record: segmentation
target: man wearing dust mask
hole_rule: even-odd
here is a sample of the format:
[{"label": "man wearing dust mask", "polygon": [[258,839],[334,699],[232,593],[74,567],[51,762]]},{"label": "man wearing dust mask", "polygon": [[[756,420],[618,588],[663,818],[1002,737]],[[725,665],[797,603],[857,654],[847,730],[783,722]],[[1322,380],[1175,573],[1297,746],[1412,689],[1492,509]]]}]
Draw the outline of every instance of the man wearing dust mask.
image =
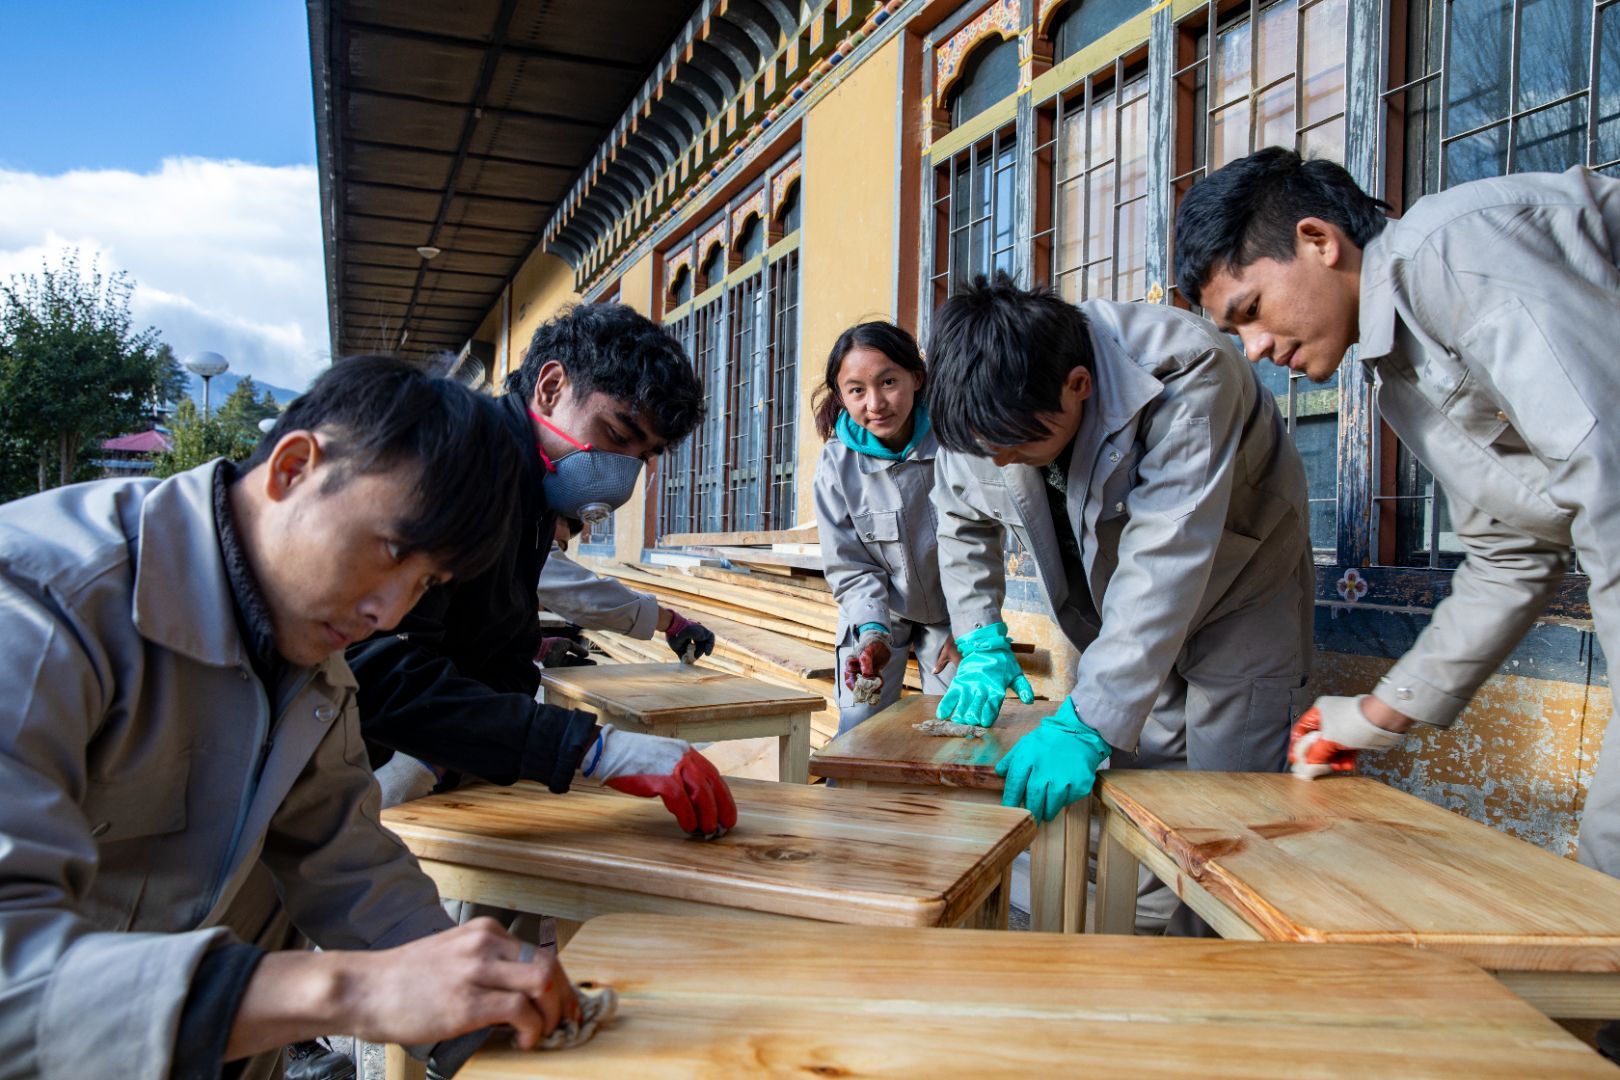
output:
[{"label": "man wearing dust mask", "polygon": [[457,773],[503,784],[530,778],[564,794],[577,773],[637,795],[660,797],[687,832],[711,837],[735,825],[735,806],[719,772],[685,742],[622,731],[588,713],[535,702],[540,679],[534,660],[542,638],[535,591],[561,516],[600,521],[631,497],[642,466],[691,433],[704,416],[702,391],[692,364],[673,337],[625,305],[577,305],[537,328],[520,369],[509,376],[500,405],[508,430],[525,452],[519,517],[511,522],[501,557],[484,575],[431,590],[394,631],[349,646],[346,657],[359,683],[358,704],[374,767],[397,752],[419,760],[453,784]]}]

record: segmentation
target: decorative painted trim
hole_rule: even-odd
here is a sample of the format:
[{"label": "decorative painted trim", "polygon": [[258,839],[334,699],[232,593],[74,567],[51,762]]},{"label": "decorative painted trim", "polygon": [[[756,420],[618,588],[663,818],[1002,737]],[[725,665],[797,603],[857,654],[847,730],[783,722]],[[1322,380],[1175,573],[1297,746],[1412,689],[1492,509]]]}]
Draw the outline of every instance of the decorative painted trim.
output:
[{"label": "decorative painted trim", "polygon": [[934,99],[943,101],[950,87],[961,74],[963,60],[980,43],[994,34],[1007,41],[1019,37],[1020,5],[1018,0],[995,0],[990,6],[935,49]]},{"label": "decorative painted trim", "polygon": [[780,171],[772,178],[770,204],[772,216],[776,216],[781,206],[783,198],[791,184],[800,179],[803,168],[803,160],[800,156]]},{"label": "decorative painted trim", "polygon": [[727,231],[727,221],[724,218],[700,236],[694,246],[699,264],[707,258],[713,246],[718,245],[724,248],[728,240]]},{"label": "decorative painted trim", "polygon": [[1341,599],[1349,603],[1357,603],[1365,596],[1369,588],[1367,581],[1363,578],[1357,568],[1351,567],[1345,569],[1336,583],[1336,590]]},{"label": "decorative painted trim", "polygon": [[687,246],[676,255],[666,258],[665,267],[665,278],[671,288],[680,270],[684,269],[688,271],[692,270],[693,250],[691,246]]},{"label": "decorative painted trim", "polygon": [[750,214],[756,215],[763,220],[765,215],[766,188],[762,185],[748,200],[735,208],[731,216],[731,228],[733,237],[741,234],[742,228]]},{"label": "decorative painted trim", "polygon": [[1037,13],[1035,21],[1035,32],[1043,36],[1047,36],[1049,24],[1053,15],[1064,6],[1067,0],[1038,0]]}]

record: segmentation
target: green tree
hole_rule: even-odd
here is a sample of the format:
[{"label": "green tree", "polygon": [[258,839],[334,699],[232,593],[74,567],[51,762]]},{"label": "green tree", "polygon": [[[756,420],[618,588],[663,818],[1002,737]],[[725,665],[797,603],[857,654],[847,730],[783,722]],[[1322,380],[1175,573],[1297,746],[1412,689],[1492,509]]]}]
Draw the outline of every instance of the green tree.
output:
[{"label": "green tree", "polygon": [[19,275],[0,285],[0,434],[32,446],[36,457],[38,490],[64,483],[73,481],[82,448],[103,438],[141,427],[163,385],[173,353],[165,361],[155,329],[135,330],[129,304],[134,282],[123,271],[104,276],[96,262],[82,272],[77,252],[69,249],[55,268],[45,261],[39,274]]},{"label": "green tree", "polygon": [[256,397],[259,388],[250,375],[244,375],[218,410],[216,414],[221,423],[232,429],[251,433],[251,438],[256,441],[259,434],[258,426],[259,420],[279,416],[280,409],[267,389],[262,399]]},{"label": "green tree", "polygon": [[259,433],[255,425],[249,435],[246,429],[226,422],[219,413],[204,418],[195,402],[188,397],[181,400],[170,428],[171,450],[156,457],[152,475],[161,478],[169,477],[223,456],[237,462],[250,455],[256,445]]},{"label": "green tree", "polygon": [[157,405],[176,405],[189,395],[190,376],[167,343],[160,343],[157,348],[157,358],[160,370],[158,382],[154,395]]}]

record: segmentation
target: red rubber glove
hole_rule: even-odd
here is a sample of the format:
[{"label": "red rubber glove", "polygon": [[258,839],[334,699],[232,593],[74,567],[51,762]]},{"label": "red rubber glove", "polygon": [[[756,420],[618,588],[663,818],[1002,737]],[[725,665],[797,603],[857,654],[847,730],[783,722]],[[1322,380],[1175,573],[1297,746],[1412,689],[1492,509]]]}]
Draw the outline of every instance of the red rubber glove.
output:
[{"label": "red rubber glove", "polygon": [[587,753],[583,769],[584,775],[601,780],[610,788],[640,797],[659,797],[684,831],[699,838],[716,839],[737,824],[736,806],[725,781],[712,764],[683,740],[647,735],[617,729],[612,724],[603,726],[599,744]]},{"label": "red rubber glove", "polygon": [[887,642],[880,638],[875,638],[846,658],[844,673],[844,684],[853,691],[857,677],[877,680],[880,686],[883,671],[891,659],[892,652]]},{"label": "red rubber glove", "polygon": [[1399,744],[1404,735],[1380,727],[1367,720],[1361,709],[1362,695],[1356,697],[1322,696],[1301,716],[1292,729],[1288,759],[1295,777],[1308,780],[1334,773],[1347,773],[1355,770],[1358,751],[1385,751]]}]

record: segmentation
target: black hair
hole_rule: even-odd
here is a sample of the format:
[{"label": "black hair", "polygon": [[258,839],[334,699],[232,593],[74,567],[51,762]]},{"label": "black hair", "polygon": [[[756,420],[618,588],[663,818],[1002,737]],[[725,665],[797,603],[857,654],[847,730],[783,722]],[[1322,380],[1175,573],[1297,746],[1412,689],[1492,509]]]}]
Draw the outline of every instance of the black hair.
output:
[{"label": "black hair", "polygon": [[1325,159],[1304,160],[1296,151],[1271,146],[1227,164],[1191,188],[1181,202],[1175,222],[1175,269],[1177,286],[1194,305],[1199,304],[1202,290],[1215,273],[1240,270],[1263,257],[1287,263],[1294,259],[1296,225],[1305,217],[1317,217],[1338,227],[1357,247],[1364,247],[1387,226],[1388,204],[1365,193],[1342,166]]},{"label": "black hair", "polygon": [[623,403],[635,413],[646,418],[658,435],[671,445],[683,439],[704,419],[705,403],[697,373],[677,339],[627,305],[611,304],[574,305],[536,328],[520,368],[506,377],[505,389],[531,401],[542,365],[556,359],[567,373],[576,401],[598,390]]},{"label": "black hair", "polygon": [[837,385],[838,374],[843,360],[854,348],[863,347],[878,351],[902,369],[926,377],[924,361],[915,338],[905,329],[885,321],[866,321],[846,329],[838,338],[829,353],[823,385],[816,390],[812,402],[816,431],[824,441],[831,439],[835,432],[837,420],[843,406]]},{"label": "black hair", "polygon": [[935,313],[927,347],[932,376],[928,390],[928,411],[939,443],[950,450],[986,457],[985,444],[1008,447],[1046,438],[1050,433],[1038,414],[1058,411],[1064,382],[1074,367],[1094,368],[1088,320],[1082,312],[1049,288],[1020,289],[1002,272],[991,281],[978,275],[964,290],[945,301]]},{"label": "black hair", "polygon": [[512,439],[493,400],[447,378],[433,377],[399,358],[371,355],[340,359],[318,377],[307,391],[289,404],[239,469],[239,476],[266,462],[283,435],[300,430],[322,432],[326,460],[334,467],[321,489],[324,494],[336,491],[355,476],[380,473],[404,465],[418,467],[412,506],[404,509],[398,527],[407,553],[426,552],[457,579],[475,575],[493,565],[516,518],[522,467],[519,445]]}]

